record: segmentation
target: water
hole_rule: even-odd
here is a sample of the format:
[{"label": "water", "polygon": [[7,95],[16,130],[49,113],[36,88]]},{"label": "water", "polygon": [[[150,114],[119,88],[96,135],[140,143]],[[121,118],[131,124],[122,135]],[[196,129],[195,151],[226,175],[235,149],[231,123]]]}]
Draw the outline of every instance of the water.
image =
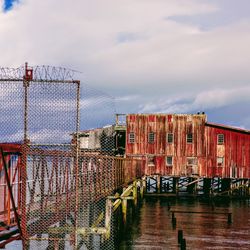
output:
[{"label": "water", "polygon": [[[159,199],[145,198],[140,207],[132,216],[132,213],[129,214],[128,223],[122,234],[119,249],[150,249],[154,250],[169,249],[181,249],[178,245],[178,230],[183,230],[183,234],[186,241],[187,249],[250,249],[250,200],[232,201],[222,201],[210,202],[207,200],[181,199],[176,199],[168,200],[163,198]],[[201,214],[197,213],[174,213],[177,221],[176,228],[172,225],[172,210],[185,211],[208,212],[218,212],[227,214],[221,214],[205,213]],[[228,212],[232,212],[232,224],[228,223]],[[169,209],[170,202],[170,211]]]},{"label": "water", "polygon": [[[127,250],[131,249],[146,250],[151,250],[180,249],[177,238],[178,230],[183,230],[183,234],[186,241],[187,249],[193,250],[197,249],[201,250],[206,249],[250,249],[250,200],[217,201],[213,202],[206,200],[197,200],[190,198],[169,199],[165,198],[152,198],[150,197],[143,200],[136,210],[132,210],[132,201],[129,201],[128,215],[126,228],[121,226],[121,220],[117,220],[113,228],[115,233],[120,236],[119,243],[112,235],[110,244],[102,245],[99,238],[93,239],[93,247],[89,249],[105,249],[109,250],[116,249]],[[18,250],[22,249],[21,241],[16,241],[7,245],[5,249]],[[175,213],[175,217],[177,221],[175,228],[172,224],[172,211],[195,211],[204,213]],[[232,223],[228,224],[228,213],[232,212]],[[119,223],[120,233],[119,235],[116,227]],[[66,247],[65,250],[73,248],[71,247]],[[214,214],[217,212],[226,214]],[[38,249],[45,249],[44,246]]]}]

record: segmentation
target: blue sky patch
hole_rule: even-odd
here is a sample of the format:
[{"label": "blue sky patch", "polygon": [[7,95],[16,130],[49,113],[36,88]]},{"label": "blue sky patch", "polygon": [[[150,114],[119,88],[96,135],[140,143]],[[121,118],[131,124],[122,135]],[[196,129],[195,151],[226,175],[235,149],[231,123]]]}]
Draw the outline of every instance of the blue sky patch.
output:
[{"label": "blue sky patch", "polygon": [[12,9],[14,2],[17,2],[19,0],[5,0],[4,2],[4,6],[3,7],[4,11],[8,11]]},{"label": "blue sky patch", "polygon": [[135,41],[137,38],[136,34],[127,32],[122,32],[118,34],[117,39],[118,43],[124,43],[128,42]]}]

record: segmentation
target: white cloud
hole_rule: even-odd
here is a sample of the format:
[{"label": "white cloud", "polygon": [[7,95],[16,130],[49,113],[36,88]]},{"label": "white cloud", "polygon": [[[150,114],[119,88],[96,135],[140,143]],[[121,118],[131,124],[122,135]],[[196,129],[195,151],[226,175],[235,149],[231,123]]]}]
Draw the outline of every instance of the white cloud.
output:
[{"label": "white cloud", "polygon": [[119,96],[115,98],[115,101],[118,102],[127,102],[135,100],[140,97],[137,95],[126,95],[124,96]]},{"label": "white cloud", "polygon": [[[230,89],[246,88],[250,81],[250,75],[248,67],[250,63],[250,19],[237,20],[232,23],[205,31],[200,29],[198,25],[192,24],[187,24],[171,20],[169,17],[185,15],[190,16],[207,14],[221,11],[214,1],[182,0],[91,0],[80,0],[72,2],[64,0],[58,1],[42,0],[23,0],[7,13],[0,13],[0,44],[1,66],[17,67],[27,61],[31,64],[61,65],[84,72],[84,80],[98,88],[108,92],[113,96],[117,95],[120,107],[130,105],[134,107],[139,103],[146,110],[157,110],[160,104],[167,108],[171,103],[172,109],[165,108],[166,111],[177,110],[187,110],[203,107],[215,108],[229,103],[227,97],[223,97],[223,91],[230,92]],[[222,99],[216,100],[216,105],[211,105],[213,99],[212,92],[215,89],[221,90]],[[85,108],[99,101],[87,99],[81,102]],[[165,100],[180,95],[185,100],[171,100],[169,105]],[[209,103],[202,95],[210,88]],[[157,104],[156,99],[162,100]]]},{"label": "white cloud", "polygon": [[63,98],[59,99],[60,98],[57,98],[53,99],[37,99],[37,102],[32,101],[32,106],[29,108],[33,110],[33,112],[44,114],[47,112],[48,114],[52,113],[61,112],[67,113],[65,112],[71,112],[76,111],[77,104],[77,100],[72,100]]},{"label": "white cloud", "polygon": [[186,96],[182,96],[171,98],[166,101],[162,99],[140,106],[140,112],[146,112],[151,113],[149,112],[170,113],[180,113],[200,111],[205,111],[243,102],[243,103],[250,102],[249,95],[250,97],[250,87],[240,87],[242,88],[224,89],[215,89],[198,93],[197,95],[192,96],[191,94]]},{"label": "white cloud", "polygon": [[[72,131],[68,131],[56,129],[41,129],[41,130],[28,133],[28,137],[31,143],[64,143],[66,142],[70,144]],[[6,136],[1,136],[1,141],[4,142],[17,142],[22,141],[24,137],[24,133],[22,129],[12,134],[4,135]]]},{"label": "white cloud", "polygon": [[70,143],[71,138],[70,134],[72,134],[72,131],[68,131],[56,129],[55,130],[51,129],[43,129],[36,132],[31,133],[29,136],[31,142],[36,143],[44,143],[48,142],[55,143],[61,143],[66,142]]},{"label": "white cloud", "polygon": [[70,64],[78,62],[81,68],[89,60],[94,62],[96,58],[98,59],[102,53],[106,54],[111,49],[116,50],[116,45],[117,37],[120,32],[129,32],[145,34],[149,39],[153,36],[159,37],[167,22],[164,18],[174,15],[204,13],[208,13],[216,10],[215,6],[208,4],[203,4],[192,0],[188,2],[183,0],[164,0],[150,1],[132,0],[122,1],[112,0],[74,1],[74,4],[65,0],[59,2],[46,0],[42,1],[36,0],[24,0],[19,5],[15,5],[12,11],[0,14],[0,33],[3,38],[0,43],[2,50],[2,64],[19,66],[25,59],[29,59],[33,63],[51,63],[55,64],[66,63]]}]

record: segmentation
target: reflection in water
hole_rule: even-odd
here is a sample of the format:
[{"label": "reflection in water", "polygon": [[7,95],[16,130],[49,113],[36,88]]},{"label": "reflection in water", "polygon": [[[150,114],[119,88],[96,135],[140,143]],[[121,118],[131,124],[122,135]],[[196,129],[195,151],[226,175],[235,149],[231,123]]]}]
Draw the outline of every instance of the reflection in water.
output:
[{"label": "reflection in water", "polygon": [[[123,226],[121,220],[121,209],[114,217],[111,238],[109,241],[102,241],[99,235],[93,236],[92,244],[90,248],[83,247],[80,249],[103,250],[110,250],[115,249],[127,250],[131,249],[142,250],[150,250],[181,249],[178,245],[177,238],[178,230],[183,230],[183,234],[186,241],[187,249],[197,249],[201,250],[206,249],[241,249],[250,250],[250,200],[210,202],[207,200],[196,200],[188,198],[172,199],[160,198],[145,198],[137,209],[132,211],[132,200],[130,203],[126,227]],[[177,220],[175,229],[172,224],[172,210],[185,211],[208,212],[220,212],[223,214],[189,213],[174,213]],[[18,250],[22,249],[21,241],[16,241],[7,245],[5,249]],[[227,218],[227,214],[222,213],[232,212],[232,223],[228,225]],[[65,250],[73,248],[68,246]],[[38,246],[32,249],[38,249]],[[40,248],[44,250],[44,246]]]},{"label": "reflection in water", "polygon": [[[174,199],[168,200],[163,198],[159,199],[148,198],[143,200],[141,206],[134,214],[130,213],[130,217],[126,227],[121,234],[121,240],[119,249],[178,249],[177,232],[181,229],[186,240],[187,249],[250,249],[250,200],[240,201],[218,201],[212,203],[206,200],[180,199]],[[185,213],[176,213],[175,216],[177,220],[176,229],[172,225],[172,215],[171,210],[206,212],[212,211],[217,212],[232,212],[232,223],[228,225],[227,218],[227,214]],[[168,208],[169,202],[171,206],[170,212]]]}]

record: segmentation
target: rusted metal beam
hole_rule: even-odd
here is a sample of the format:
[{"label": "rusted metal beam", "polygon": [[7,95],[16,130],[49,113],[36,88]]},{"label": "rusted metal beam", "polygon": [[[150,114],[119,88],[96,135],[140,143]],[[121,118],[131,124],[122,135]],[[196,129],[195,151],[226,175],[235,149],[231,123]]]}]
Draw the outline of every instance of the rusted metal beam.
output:
[{"label": "rusted metal beam", "polygon": [[12,205],[14,212],[15,220],[16,220],[20,235],[22,238],[22,230],[21,228],[19,216],[17,212],[15,203],[12,191],[12,187],[10,182],[10,178],[9,178],[7,165],[5,161],[4,153],[2,148],[0,148],[2,160],[4,168],[6,180],[8,188],[9,194],[11,199]]},{"label": "rusted metal beam", "polygon": [[2,249],[4,249],[6,245],[13,241],[21,239],[21,237],[18,233],[18,235],[13,235],[15,236],[10,235],[6,235],[6,239],[2,241],[1,241],[0,245],[0,249],[4,248]]}]

